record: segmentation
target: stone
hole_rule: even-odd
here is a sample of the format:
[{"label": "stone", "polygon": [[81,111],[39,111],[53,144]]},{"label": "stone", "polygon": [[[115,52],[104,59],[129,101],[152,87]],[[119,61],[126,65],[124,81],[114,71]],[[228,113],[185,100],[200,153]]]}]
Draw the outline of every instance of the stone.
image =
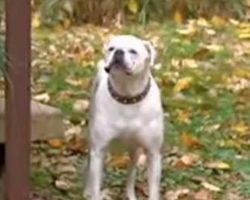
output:
[{"label": "stone", "polygon": [[[64,137],[65,125],[63,122],[63,116],[62,112],[58,109],[35,101],[32,101],[31,104],[31,139],[32,141],[41,140],[47,140],[53,138],[59,138]],[[4,100],[0,98],[0,143],[6,142],[5,141],[4,119]]]}]

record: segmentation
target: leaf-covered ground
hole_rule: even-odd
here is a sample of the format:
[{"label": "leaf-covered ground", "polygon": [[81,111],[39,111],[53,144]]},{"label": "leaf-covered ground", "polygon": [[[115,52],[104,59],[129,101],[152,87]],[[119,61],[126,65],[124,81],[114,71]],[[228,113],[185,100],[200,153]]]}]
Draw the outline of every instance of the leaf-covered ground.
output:
[{"label": "leaf-covered ground", "polygon": [[[103,44],[112,34],[134,34],[151,40],[155,45],[159,54],[154,73],[162,91],[166,120],[166,140],[164,151],[162,186],[162,199],[175,200],[245,200],[250,199],[250,92],[250,24],[240,22],[233,20],[226,21],[219,18],[213,18],[212,22],[203,19],[193,20],[184,25],[178,26],[171,23],[160,24],[152,23],[146,27],[132,24],[128,27],[110,28],[96,27],[89,25],[73,28],[66,30],[60,27],[55,30],[37,29],[33,36],[33,99],[61,108],[65,114],[65,118],[68,128],[65,132],[65,138],[33,143],[32,166],[32,176],[35,199],[65,200],[69,199],[82,200],[83,172],[88,146],[86,140],[87,115],[89,103],[89,87],[94,74],[96,61],[101,58]],[[126,175],[126,167],[129,161],[127,154],[114,147],[114,155],[108,155],[104,191],[108,199],[122,199]],[[140,161],[137,192],[141,199],[145,199],[147,195],[147,185],[145,181],[145,160],[142,153]]]}]

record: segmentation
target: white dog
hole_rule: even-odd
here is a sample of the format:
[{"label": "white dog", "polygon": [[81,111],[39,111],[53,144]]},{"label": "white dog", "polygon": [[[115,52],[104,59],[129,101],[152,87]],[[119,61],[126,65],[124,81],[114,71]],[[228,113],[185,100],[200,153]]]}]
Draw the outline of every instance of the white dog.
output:
[{"label": "white dog", "polygon": [[163,111],[161,103],[161,98],[159,89],[151,74],[151,68],[153,67],[156,54],[155,50],[149,42],[130,35],[121,35],[113,37],[105,48],[105,59],[99,63],[98,70],[93,89],[90,122],[90,147],[88,168],[87,175],[87,182],[84,194],[87,199],[96,200],[101,200],[101,189],[103,162],[106,149],[113,139],[120,138],[129,147],[131,159],[131,165],[128,171],[128,177],[126,195],[129,200],[136,200],[135,187],[135,183],[137,156],[136,154],[138,147],[143,147],[147,154],[148,179],[149,189],[149,200],[159,200],[160,196],[159,192],[161,173],[161,148],[163,141]]}]

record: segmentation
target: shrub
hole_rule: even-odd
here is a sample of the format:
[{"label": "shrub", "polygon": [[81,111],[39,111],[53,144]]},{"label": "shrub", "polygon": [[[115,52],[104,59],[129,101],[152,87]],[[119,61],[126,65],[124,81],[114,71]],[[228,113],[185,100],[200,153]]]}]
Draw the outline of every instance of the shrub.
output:
[{"label": "shrub", "polygon": [[59,23],[67,23],[80,24],[84,23],[105,24],[112,24],[115,22],[123,23],[132,21],[145,23],[149,20],[160,20],[168,18],[174,15],[176,11],[180,12],[184,18],[204,16],[202,17],[209,17],[216,15],[228,17],[244,18],[249,11],[249,7],[245,6],[248,0],[33,0],[34,10],[40,14],[42,23],[51,26],[53,26]]}]

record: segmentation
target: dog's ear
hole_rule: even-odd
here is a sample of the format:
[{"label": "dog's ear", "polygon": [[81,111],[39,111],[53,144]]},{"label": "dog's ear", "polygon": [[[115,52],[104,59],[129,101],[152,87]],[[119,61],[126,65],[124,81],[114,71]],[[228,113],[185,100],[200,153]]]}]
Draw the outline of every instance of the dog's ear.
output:
[{"label": "dog's ear", "polygon": [[149,62],[151,68],[153,68],[156,60],[157,54],[155,49],[152,43],[148,41],[144,41],[145,48],[146,48],[149,54],[149,60],[150,64]]}]

